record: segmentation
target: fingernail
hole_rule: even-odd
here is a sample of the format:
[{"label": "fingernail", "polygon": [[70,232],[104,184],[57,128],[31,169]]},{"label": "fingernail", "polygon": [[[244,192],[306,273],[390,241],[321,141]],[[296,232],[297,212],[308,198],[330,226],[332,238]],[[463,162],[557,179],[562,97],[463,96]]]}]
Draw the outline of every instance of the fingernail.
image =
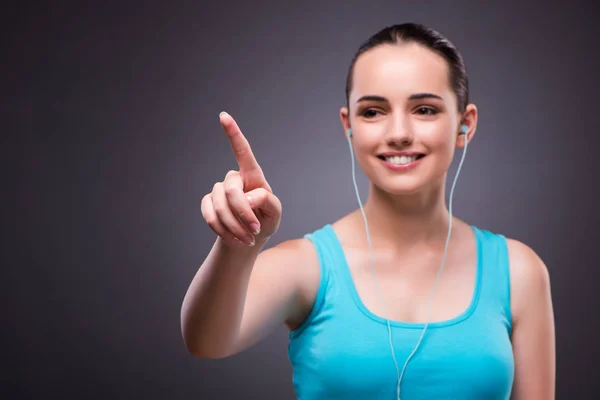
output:
[{"label": "fingernail", "polygon": [[255,244],[254,238],[251,236],[246,236],[244,239],[245,242],[250,246],[254,246]]},{"label": "fingernail", "polygon": [[260,232],[260,225],[256,223],[251,223],[250,226],[250,230],[251,230],[253,234],[258,235]]},{"label": "fingernail", "polygon": [[219,118],[221,118],[226,115],[228,114],[224,111],[223,111],[219,114]]}]

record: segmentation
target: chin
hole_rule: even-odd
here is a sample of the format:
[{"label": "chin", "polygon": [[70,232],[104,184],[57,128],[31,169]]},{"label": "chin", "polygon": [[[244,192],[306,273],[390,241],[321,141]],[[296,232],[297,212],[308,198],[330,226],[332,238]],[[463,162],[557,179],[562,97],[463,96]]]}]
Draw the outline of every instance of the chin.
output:
[{"label": "chin", "polygon": [[409,196],[417,194],[422,191],[427,185],[422,181],[418,179],[401,177],[398,179],[393,180],[387,179],[377,180],[373,181],[378,189],[390,195],[395,196]]},{"label": "chin", "polygon": [[390,195],[395,196],[412,196],[417,194],[423,191],[423,186],[420,186],[416,187],[393,187],[383,188],[384,191]]}]

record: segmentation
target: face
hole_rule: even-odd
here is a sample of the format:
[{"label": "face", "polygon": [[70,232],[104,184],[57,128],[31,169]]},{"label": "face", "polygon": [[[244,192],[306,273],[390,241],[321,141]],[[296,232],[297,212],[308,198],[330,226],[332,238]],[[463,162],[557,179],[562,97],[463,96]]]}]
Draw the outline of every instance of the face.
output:
[{"label": "face", "polygon": [[[353,85],[349,101],[349,110],[343,107],[340,115],[345,130],[352,128],[352,142],[357,162],[374,185],[392,194],[413,194],[429,186],[441,184],[452,161],[456,147],[462,147],[465,135],[458,135],[461,122],[469,126],[469,139],[473,133],[476,120],[476,108],[470,104],[466,114],[458,113],[456,97],[450,86],[447,62],[440,56],[426,48],[414,43],[395,45],[381,45],[362,54],[357,60],[354,68]],[[407,165],[391,166],[387,163],[405,163],[408,159],[397,159],[385,160],[383,154],[390,153],[418,154],[417,160]]]}]

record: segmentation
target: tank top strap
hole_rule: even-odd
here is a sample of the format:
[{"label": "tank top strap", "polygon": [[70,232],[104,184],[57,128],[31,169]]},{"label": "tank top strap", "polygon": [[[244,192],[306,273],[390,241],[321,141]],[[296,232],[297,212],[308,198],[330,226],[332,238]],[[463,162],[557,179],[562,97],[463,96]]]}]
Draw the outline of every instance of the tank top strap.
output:
[{"label": "tank top strap", "polygon": [[502,320],[510,333],[512,326],[512,316],[510,304],[510,280],[509,261],[507,241],[504,235],[473,227],[476,233],[479,237],[479,242],[482,247],[480,254],[481,271],[482,273],[479,311],[491,315],[497,314]]}]

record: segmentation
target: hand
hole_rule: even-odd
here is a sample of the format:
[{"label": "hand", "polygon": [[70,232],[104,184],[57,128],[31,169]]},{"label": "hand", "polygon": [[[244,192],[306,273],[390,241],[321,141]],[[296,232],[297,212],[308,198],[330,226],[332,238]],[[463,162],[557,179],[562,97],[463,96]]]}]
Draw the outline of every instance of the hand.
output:
[{"label": "hand", "polygon": [[[227,173],[223,182],[215,183],[213,190],[202,199],[201,208],[203,217],[213,231],[224,240],[227,245],[232,246],[248,245],[252,246],[258,241],[264,244],[277,230],[281,221],[282,208],[280,200],[275,196],[252,152],[251,147],[233,118],[223,111],[220,116],[220,121],[231,145],[239,167],[239,171],[232,170]],[[260,229],[258,234],[255,228]]]}]

